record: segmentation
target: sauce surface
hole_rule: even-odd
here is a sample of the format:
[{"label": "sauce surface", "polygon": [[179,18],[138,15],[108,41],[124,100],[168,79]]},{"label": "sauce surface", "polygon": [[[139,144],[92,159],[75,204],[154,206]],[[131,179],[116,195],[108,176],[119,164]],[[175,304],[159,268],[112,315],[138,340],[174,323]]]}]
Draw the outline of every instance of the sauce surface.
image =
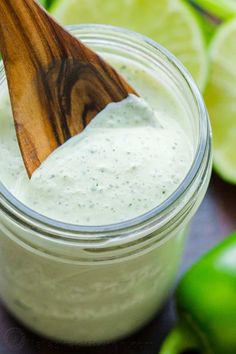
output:
[{"label": "sauce surface", "polygon": [[0,178],[3,183],[10,191],[14,195],[27,206],[43,215],[63,222],[81,225],[105,225],[125,221],[141,215],[159,205],[173,193],[187,174],[193,159],[193,149],[182,124],[184,112],[180,104],[168,90],[163,83],[157,81],[139,68],[135,68],[128,63],[122,66],[119,62],[118,67],[143,98],[138,98],[132,95],[120,103],[113,103],[107,106],[89,125],[80,135],[74,137],[54,152],[35,172],[30,181],[26,174],[17,143],[8,98],[1,97],[0,110],[0,155],[4,157],[0,159]]}]

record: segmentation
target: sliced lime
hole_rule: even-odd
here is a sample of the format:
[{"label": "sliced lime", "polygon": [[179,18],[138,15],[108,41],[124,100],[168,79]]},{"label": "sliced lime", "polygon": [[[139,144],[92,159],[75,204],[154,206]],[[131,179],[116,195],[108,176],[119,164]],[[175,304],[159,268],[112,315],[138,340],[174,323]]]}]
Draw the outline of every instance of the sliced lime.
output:
[{"label": "sliced lime", "polygon": [[108,0],[58,0],[53,4],[52,11],[53,15],[63,24],[101,23],[121,26],[142,33],[163,45],[175,54],[185,65],[190,71],[201,89],[204,87],[207,76],[207,61],[203,36],[194,10],[183,1],[179,0],[163,0],[159,1],[153,0],[118,0],[114,1]]},{"label": "sliced lime", "polygon": [[234,0],[192,0],[192,2],[198,5],[203,9],[223,20],[227,20],[231,18],[236,15],[236,1]]},{"label": "sliced lime", "polygon": [[236,35],[236,20],[234,20],[221,26],[213,40],[210,50],[210,55],[212,63],[211,67],[211,71],[208,84],[205,93],[205,98],[208,108],[211,120],[213,131],[214,157],[214,164],[216,169],[224,179],[233,183],[236,183],[236,64],[236,47],[235,43]]}]

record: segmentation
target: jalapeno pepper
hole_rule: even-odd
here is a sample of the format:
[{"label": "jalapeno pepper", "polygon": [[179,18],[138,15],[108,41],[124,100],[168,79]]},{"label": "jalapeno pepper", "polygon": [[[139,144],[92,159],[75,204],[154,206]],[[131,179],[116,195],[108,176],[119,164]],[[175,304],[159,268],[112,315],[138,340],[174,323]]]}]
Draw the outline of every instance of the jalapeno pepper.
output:
[{"label": "jalapeno pepper", "polygon": [[186,351],[193,350],[200,354],[236,354],[236,232],[227,238],[215,248],[206,255],[185,274],[177,288],[176,295],[176,302],[179,319],[177,326],[169,335],[163,345],[160,354],[179,354],[186,353]]}]

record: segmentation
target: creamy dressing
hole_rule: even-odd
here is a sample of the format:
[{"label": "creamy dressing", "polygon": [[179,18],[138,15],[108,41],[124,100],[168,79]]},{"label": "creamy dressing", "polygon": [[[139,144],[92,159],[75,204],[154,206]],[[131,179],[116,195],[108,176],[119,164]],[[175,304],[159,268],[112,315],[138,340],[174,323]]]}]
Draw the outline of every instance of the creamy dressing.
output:
[{"label": "creamy dressing", "polygon": [[[145,99],[131,95],[121,102],[108,105],[103,111],[98,114],[82,133],[74,137],[59,148],[36,170],[30,181],[26,175],[16,140],[11,114],[9,110],[9,103],[2,104],[0,115],[0,152],[2,157],[0,163],[0,177],[2,181],[17,198],[32,209],[48,217],[68,223],[84,225],[97,225],[121,222],[138,216],[152,209],[161,203],[174,192],[187,173],[193,157],[193,152],[191,146],[178,117],[178,110],[176,102],[172,101],[172,105],[169,109],[170,98],[163,101],[160,108],[151,106]],[[139,72],[138,78],[144,78],[144,73]],[[171,111],[176,106],[175,117]],[[129,73],[133,71],[129,68]]]},{"label": "creamy dressing", "polygon": [[[107,58],[123,74],[143,99],[131,97],[120,103],[111,105],[98,115],[82,134],[72,139],[52,154],[34,174],[30,181],[27,176],[17,143],[6,85],[1,84],[0,99],[0,180],[6,188],[24,203],[38,212],[58,220],[90,225],[112,223],[138,216],[158,205],[172,193],[184,178],[192,162],[196,139],[193,127],[194,118],[187,99],[188,91],[178,87],[172,74],[161,69],[149,70],[149,58],[142,64],[117,56],[117,60],[107,54]],[[42,225],[43,233],[40,228],[23,225],[4,212],[0,213],[0,295],[7,307],[21,322],[38,333],[58,341],[73,343],[100,343],[119,339],[143,326],[160,307],[166,298],[179,265],[185,238],[185,228],[192,210],[185,215],[174,229],[171,220],[165,224],[164,237],[150,221],[144,230],[132,231],[133,235],[112,239],[104,238],[104,242],[71,242],[59,239],[57,234],[47,234],[48,229]],[[138,235],[135,245],[129,238]],[[146,239],[146,232],[151,233]]]}]

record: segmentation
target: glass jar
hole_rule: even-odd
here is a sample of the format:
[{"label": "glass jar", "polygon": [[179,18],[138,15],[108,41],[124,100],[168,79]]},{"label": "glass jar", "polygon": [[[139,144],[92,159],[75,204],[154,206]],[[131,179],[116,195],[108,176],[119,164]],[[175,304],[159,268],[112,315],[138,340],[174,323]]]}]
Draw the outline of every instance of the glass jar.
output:
[{"label": "glass jar", "polygon": [[[117,224],[94,227],[77,226],[61,223],[42,216],[24,206],[0,184],[0,295],[7,308],[24,324],[38,333],[53,339],[70,343],[99,343],[114,340],[127,335],[141,327],[153,316],[163,303],[171,289],[182,255],[187,225],[196,211],[204,196],[208,185],[211,169],[211,136],[208,117],[201,95],[191,77],[181,64],[166,50],[152,41],[142,36],[120,28],[100,25],[69,26],[71,32],[105,57],[109,54],[136,60],[140,65],[166,77],[188,114],[191,138],[194,143],[195,154],[193,163],[186,177],[172,195],[160,205],[146,214],[129,221]],[[0,85],[4,85],[5,75],[1,66]]]}]

